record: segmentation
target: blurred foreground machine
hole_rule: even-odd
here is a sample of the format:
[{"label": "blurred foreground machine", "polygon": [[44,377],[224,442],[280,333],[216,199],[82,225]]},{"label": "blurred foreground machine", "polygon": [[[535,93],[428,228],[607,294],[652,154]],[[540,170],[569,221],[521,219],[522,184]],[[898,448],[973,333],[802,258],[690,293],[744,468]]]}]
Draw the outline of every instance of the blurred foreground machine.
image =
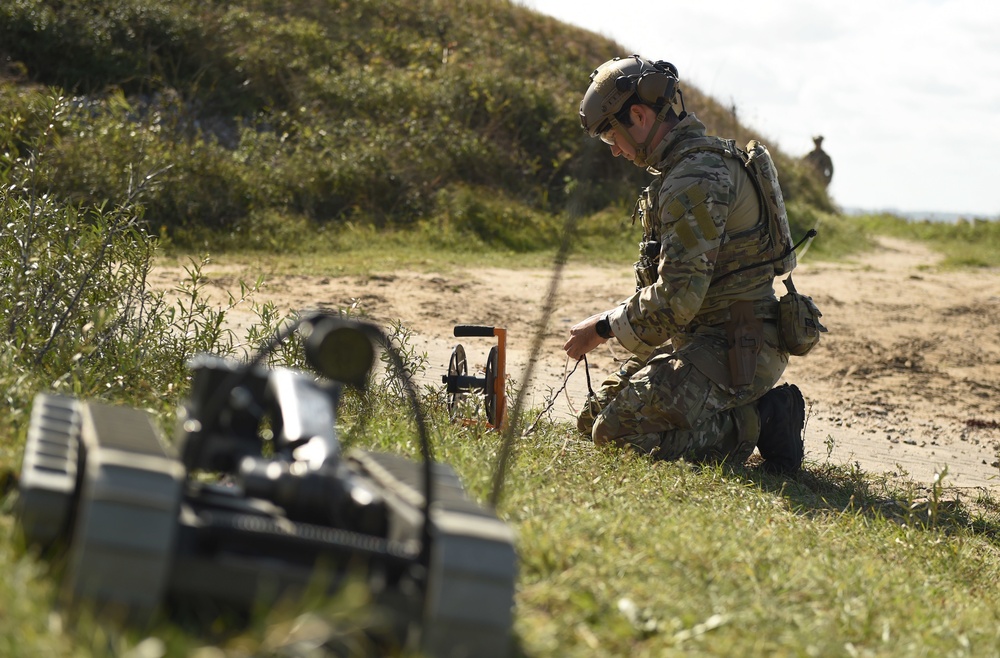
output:
[{"label": "blurred foreground machine", "polygon": [[424,461],[357,449],[342,455],[335,427],[339,401],[345,385],[362,386],[368,380],[378,343],[388,344],[375,326],[318,314],[297,323],[310,365],[325,376],[321,380],[299,371],[261,367],[265,354],[291,334],[289,329],[248,364],[208,356],[194,360],[191,399],[179,412],[179,459],[169,449],[145,412],[57,395],[39,394],[33,406],[19,488],[18,514],[28,543],[56,553],[69,550],[63,590],[70,602],[87,601],[131,620],[144,621],[160,608],[208,619],[225,611],[243,610],[302,592],[322,573],[331,593],[350,576],[363,573],[376,605],[389,621],[379,634],[383,649],[417,650],[432,656],[502,656],[509,651],[516,562],[512,531],[488,510],[470,500],[452,468],[432,461],[424,425],[411,383],[405,382],[421,439]]}]

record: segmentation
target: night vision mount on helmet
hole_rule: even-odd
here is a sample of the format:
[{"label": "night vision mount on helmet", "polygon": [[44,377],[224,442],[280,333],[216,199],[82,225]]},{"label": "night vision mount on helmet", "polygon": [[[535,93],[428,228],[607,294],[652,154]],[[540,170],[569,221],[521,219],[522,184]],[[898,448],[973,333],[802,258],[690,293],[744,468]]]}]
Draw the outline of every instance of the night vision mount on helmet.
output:
[{"label": "night vision mount on helmet", "polygon": [[[679,102],[683,113],[683,96],[678,83],[678,69],[667,61],[652,61],[633,55],[626,58],[615,58],[606,62],[593,71],[590,77],[590,84],[580,105],[579,113],[582,126],[591,137],[596,137],[615,126],[622,126],[620,133],[636,150],[636,164],[644,166],[656,131],[675,104]],[[656,110],[658,115],[643,144],[636,144],[617,116],[633,96],[639,102]]]}]

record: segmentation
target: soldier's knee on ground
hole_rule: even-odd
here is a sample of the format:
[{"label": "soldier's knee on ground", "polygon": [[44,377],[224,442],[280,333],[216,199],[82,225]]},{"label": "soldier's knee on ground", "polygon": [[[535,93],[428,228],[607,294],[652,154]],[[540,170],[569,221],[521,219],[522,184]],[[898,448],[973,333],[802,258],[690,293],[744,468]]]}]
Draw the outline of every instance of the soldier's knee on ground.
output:
[{"label": "soldier's knee on ground", "polygon": [[577,417],[577,428],[580,433],[587,437],[591,437],[594,424],[597,417],[601,411],[601,406],[598,400],[591,396],[588,396],[587,401]]},{"label": "soldier's knee on ground", "polygon": [[590,438],[592,434],[594,419],[593,415],[589,413],[589,410],[585,408],[577,418],[577,428],[580,434],[586,438]]},{"label": "soldier's knee on ground", "polygon": [[593,428],[592,437],[596,445],[612,444],[624,449],[630,449],[647,456],[656,458],[660,456],[663,433],[659,432],[654,432],[635,434],[623,434],[621,430],[612,430],[613,424],[602,415],[597,418]]},{"label": "soldier's knee on ground", "polygon": [[591,436],[596,445],[603,445],[614,442],[615,439],[618,438],[618,432],[613,428],[604,415],[598,415],[593,424]]}]

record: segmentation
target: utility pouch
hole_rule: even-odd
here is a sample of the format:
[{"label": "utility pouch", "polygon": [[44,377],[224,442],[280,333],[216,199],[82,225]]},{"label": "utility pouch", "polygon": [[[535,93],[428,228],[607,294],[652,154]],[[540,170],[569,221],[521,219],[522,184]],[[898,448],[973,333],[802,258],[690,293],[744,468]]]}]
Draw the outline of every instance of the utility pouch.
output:
[{"label": "utility pouch", "polygon": [[660,243],[656,241],[646,241],[640,244],[640,259],[634,263],[634,267],[637,286],[637,290],[653,285],[659,279],[659,259]]},{"label": "utility pouch", "polygon": [[639,260],[634,263],[634,267],[637,290],[653,285],[659,278],[658,270],[660,250],[657,203],[653,184],[644,189],[636,203],[632,216],[633,225],[638,218],[643,229],[643,235],[642,240],[639,244]]},{"label": "utility pouch", "polygon": [[789,275],[783,282],[788,292],[779,301],[779,324],[778,329],[779,347],[793,356],[803,356],[813,349],[819,342],[821,333],[827,332],[827,328],[822,325],[819,319],[822,314],[811,298],[797,292]]},{"label": "utility pouch", "polygon": [[728,354],[732,387],[737,388],[749,386],[753,381],[757,365],[757,357],[763,344],[764,336],[762,319],[755,316],[753,301],[734,302],[730,307],[730,317],[725,326],[729,345]]}]

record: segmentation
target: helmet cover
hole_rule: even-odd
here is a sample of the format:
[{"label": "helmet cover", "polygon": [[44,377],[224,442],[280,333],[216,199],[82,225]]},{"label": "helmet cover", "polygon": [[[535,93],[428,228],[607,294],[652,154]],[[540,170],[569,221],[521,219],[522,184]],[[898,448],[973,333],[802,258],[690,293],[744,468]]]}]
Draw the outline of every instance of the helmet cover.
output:
[{"label": "helmet cover", "polygon": [[609,127],[611,117],[617,113],[633,95],[639,95],[640,101],[649,104],[673,103],[676,90],[677,68],[666,62],[645,60],[636,54],[626,58],[615,58],[604,63],[594,70],[590,77],[591,82],[581,102],[579,111],[581,124],[591,137],[597,137]]}]

